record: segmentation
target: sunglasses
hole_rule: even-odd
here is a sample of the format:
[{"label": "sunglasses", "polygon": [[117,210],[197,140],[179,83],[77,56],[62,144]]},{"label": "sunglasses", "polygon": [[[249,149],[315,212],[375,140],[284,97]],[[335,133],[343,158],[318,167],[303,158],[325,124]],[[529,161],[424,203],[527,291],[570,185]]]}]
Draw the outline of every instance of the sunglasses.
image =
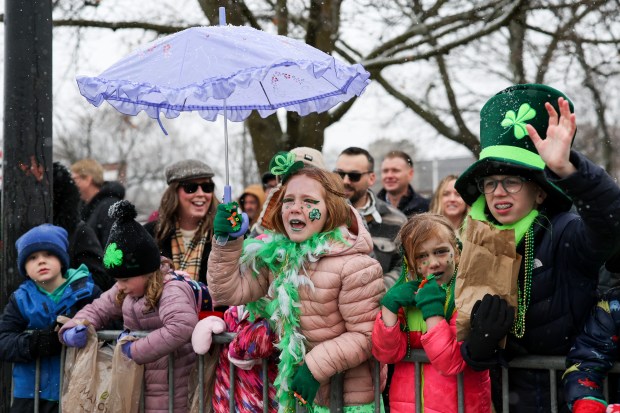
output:
[{"label": "sunglasses", "polygon": [[191,194],[195,193],[198,189],[199,186],[204,193],[213,193],[215,183],[211,182],[203,182],[201,183],[189,182],[187,183],[182,183],[179,185],[183,190],[187,194]]},{"label": "sunglasses", "polygon": [[372,172],[373,171],[361,172],[347,172],[339,170],[333,171],[336,173],[343,179],[347,176],[348,176],[350,181],[353,182],[359,182],[361,178],[364,174],[368,174]]}]

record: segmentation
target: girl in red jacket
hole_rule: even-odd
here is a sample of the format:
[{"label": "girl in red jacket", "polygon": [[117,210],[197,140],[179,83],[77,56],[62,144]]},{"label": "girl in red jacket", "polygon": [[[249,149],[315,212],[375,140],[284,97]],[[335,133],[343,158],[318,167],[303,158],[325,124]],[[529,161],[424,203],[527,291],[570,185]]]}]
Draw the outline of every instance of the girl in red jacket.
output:
[{"label": "girl in red jacket", "polygon": [[431,364],[424,364],[422,371],[422,402],[421,411],[428,413],[457,413],[457,374],[464,372],[465,409],[466,413],[491,412],[490,382],[488,370],[477,372],[468,367],[462,358],[460,350],[461,343],[456,340],[454,288],[459,255],[455,233],[447,219],[441,215],[425,213],[411,217],[400,231],[398,237],[404,253],[402,278],[389,290],[381,301],[382,309],[375,322],[372,337],[372,354],[382,363],[395,364],[389,395],[390,412],[395,413],[415,411],[415,366],[412,362],[400,361],[414,348],[424,348]]}]

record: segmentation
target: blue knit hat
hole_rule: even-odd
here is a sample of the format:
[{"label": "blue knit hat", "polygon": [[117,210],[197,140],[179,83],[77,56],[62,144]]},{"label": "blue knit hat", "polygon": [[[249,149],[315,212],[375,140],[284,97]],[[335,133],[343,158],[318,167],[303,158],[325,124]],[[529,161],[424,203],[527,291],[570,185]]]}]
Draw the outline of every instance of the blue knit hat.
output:
[{"label": "blue knit hat", "polygon": [[68,235],[66,229],[50,224],[42,224],[31,229],[20,237],[15,243],[18,254],[18,269],[20,274],[26,278],[28,275],[25,269],[26,259],[33,253],[39,251],[47,251],[53,254],[60,260],[63,276],[69,267],[70,261],[68,251]]}]

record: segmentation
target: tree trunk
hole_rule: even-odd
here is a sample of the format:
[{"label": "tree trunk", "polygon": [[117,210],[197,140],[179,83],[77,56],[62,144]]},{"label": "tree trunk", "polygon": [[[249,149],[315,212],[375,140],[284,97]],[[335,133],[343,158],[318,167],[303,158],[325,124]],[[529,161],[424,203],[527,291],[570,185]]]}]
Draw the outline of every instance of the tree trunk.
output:
[{"label": "tree trunk", "polygon": [[[4,152],[1,227],[2,243],[0,289],[0,308],[4,309],[11,294],[24,279],[17,271],[17,253],[14,246],[17,238],[32,227],[52,220],[52,37],[52,17],[51,2],[46,0],[33,0],[25,2],[18,0],[7,0],[5,6],[6,18],[5,22],[4,137]],[[3,362],[0,377],[0,412],[8,412],[11,399],[11,365]]]}]

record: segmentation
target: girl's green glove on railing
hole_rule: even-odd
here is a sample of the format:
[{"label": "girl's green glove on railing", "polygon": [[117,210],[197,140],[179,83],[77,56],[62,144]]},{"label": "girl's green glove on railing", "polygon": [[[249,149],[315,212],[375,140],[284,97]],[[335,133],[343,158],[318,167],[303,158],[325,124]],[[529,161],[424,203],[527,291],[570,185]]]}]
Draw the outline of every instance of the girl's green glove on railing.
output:
[{"label": "girl's green glove on railing", "polygon": [[434,275],[430,274],[426,279],[426,281],[418,291],[416,295],[416,305],[421,311],[424,320],[434,316],[444,316],[444,307],[446,299],[446,290],[439,285]]},{"label": "girl's green glove on railing", "polygon": [[416,281],[407,282],[402,284],[396,285],[389,289],[381,301],[381,304],[396,315],[401,307],[414,306],[416,302],[415,292],[416,292],[419,286],[420,282],[416,280]]},{"label": "girl's green glove on railing", "polygon": [[319,388],[320,384],[313,376],[306,364],[302,364],[298,369],[293,378],[290,388],[292,391],[296,393],[296,396],[302,404],[312,404]]}]

